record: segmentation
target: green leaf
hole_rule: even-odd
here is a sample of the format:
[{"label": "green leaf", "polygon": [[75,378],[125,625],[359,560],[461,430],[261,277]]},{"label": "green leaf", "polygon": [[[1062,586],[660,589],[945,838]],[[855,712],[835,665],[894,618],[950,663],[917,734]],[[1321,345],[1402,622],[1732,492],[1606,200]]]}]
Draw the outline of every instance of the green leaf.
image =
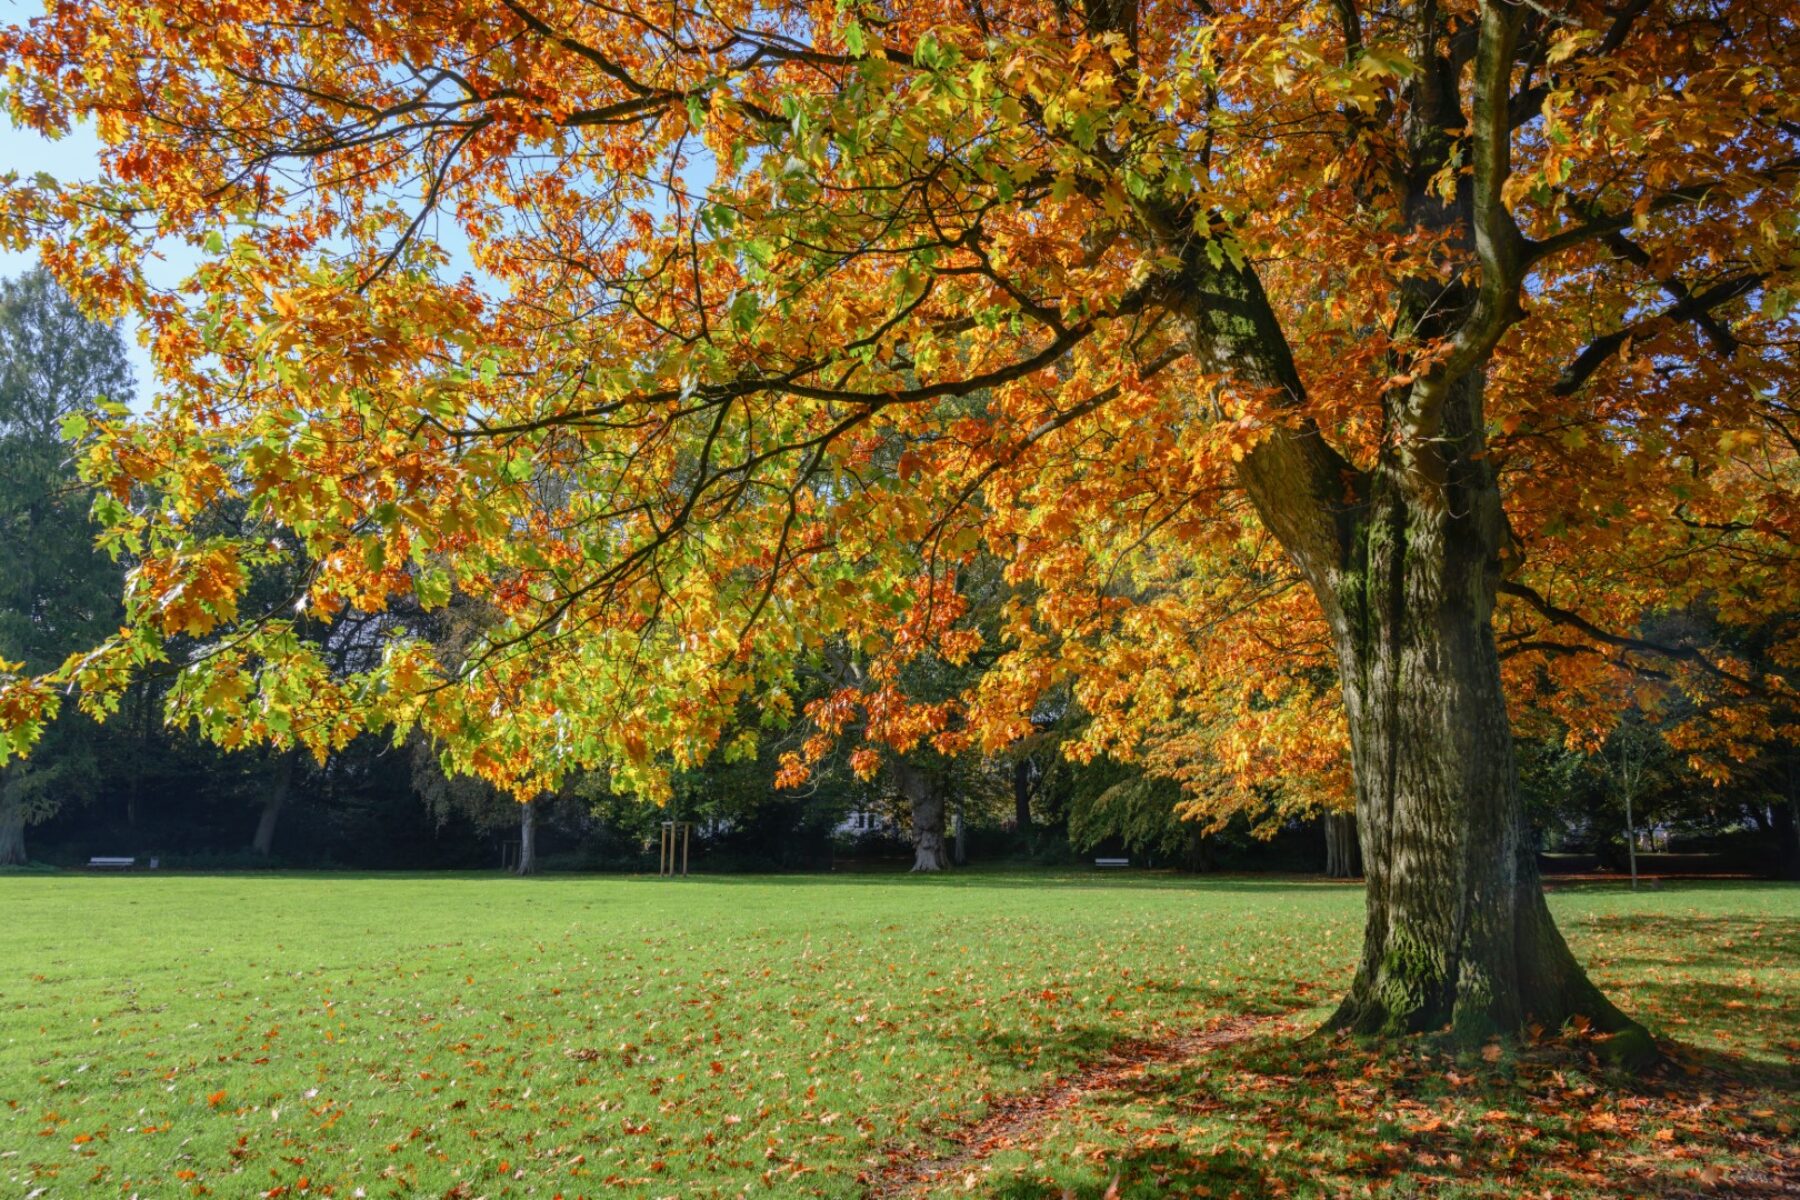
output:
[{"label": "green leaf", "polygon": [[87,416],[80,412],[72,412],[62,420],[60,427],[60,435],[63,440],[72,442],[80,440],[89,430],[90,425]]},{"label": "green leaf", "polygon": [[741,333],[748,333],[754,326],[760,311],[760,301],[754,292],[740,292],[732,300],[729,307],[729,317],[733,326]]},{"label": "green leaf", "polygon": [[927,33],[920,40],[915,50],[914,58],[915,64],[924,69],[934,71],[941,69],[948,62],[948,56],[943,45],[933,33]]},{"label": "green leaf", "polygon": [[428,610],[441,607],[449,603],[452,591],[452,581],[448,572],[440,568],[432,568],[418,573],[414,579],[414,591],[422,607]]}]

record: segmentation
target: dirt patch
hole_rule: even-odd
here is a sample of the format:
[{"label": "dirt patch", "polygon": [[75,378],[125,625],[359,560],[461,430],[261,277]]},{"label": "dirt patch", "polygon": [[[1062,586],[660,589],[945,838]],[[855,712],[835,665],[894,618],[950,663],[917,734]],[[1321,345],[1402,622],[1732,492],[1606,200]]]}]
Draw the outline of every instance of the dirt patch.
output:
[{"label": "dirt patch", "polygon": [[996,1152],[1026,1142],[1043,1122],[1092,1094],[1118,1089],[1153,1066],[1191,1061],[1221,1047],[1242,1042],[1277,1025],[1280,1016],[1243,1016],[1222,1018],[1180,1036],[1160,1041],[1129,1041],[1120,1043],[1106,1056],[1043,1089],[993,1100],[986,1116],[952,1135],[955,1148],[944,1155],[928,1158],[909,1157],[908,1149],[897,1148],[887,1152],[885,1165],[864,1175],[867,1200],[894,1200],[928,1196],[939,1184],[952,1184]]}]

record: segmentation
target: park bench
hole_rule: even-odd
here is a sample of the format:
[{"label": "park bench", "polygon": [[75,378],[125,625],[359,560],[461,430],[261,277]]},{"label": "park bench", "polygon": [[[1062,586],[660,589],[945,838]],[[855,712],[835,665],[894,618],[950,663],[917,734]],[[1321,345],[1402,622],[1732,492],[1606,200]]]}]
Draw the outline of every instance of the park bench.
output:
[{"label": "park bench", "polygon": [[88,869],[95,870],[116,869],[121,870],[134,868],[137,860],[133,857],[94,856],[89,859],[87,865]]},{"label": "park bench", "polygon": [[1126,858],[1098,858],[1094,859],[1096,868],[1124,868],[1129,867],[1130,860]]}]

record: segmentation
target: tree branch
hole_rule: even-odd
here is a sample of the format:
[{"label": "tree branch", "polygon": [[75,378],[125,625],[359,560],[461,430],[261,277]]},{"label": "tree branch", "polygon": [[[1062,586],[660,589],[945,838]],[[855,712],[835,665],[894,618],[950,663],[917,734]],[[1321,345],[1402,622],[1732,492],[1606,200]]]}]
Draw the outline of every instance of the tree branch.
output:
[{"label": "tree branch", "polygon": [[1499,586],[1500,593],[1521,599],[1547,619],[1574,629],[1596,642],[1621,650],[1654,655],[1672,660],[1691,664],[1714,676],[1748,692],[1760,694],[1765,690],[1757,683],[1719,667],[1694,648],[1670,646],[1638,638],[1610,633],[1573,611],[1555,605],[1533,588],[1515,581],[1502,581]]},{"label": "tree branch", "polygon": [[[1707,310],[1694,315],[1692,319],[1702,330],[1720,354],[1728,358],[1735,353],[1739,343],[1732,331]],[[1644,249],[1620,234],[1614,234],[1605,239],[1605,244],[1620,258],[1647,270],[1652,264],[1651,256]],[[1659,284],[1676,302],[1687,302],[1693,294],[1678,277],[1672,275],[1659,279]]]},{"label": "tree branch", "polygon": [[[1555,396],[1568,396],[1579,390],[1596,371],[1629,339],[1637,337],[1664,321],[1695,321],[1710,320],[1710,311],[1750,292],[1768,276],[1759,272],[1728,279],[1698,294],[1688,294],[1677,303],[1646,319],[1627,326],[1590,342],[1560,373],[1552,391]],[[1735,342],[1727,331],[1724,335],[1735,350]],[[1678,281],[1673,281],[1674,287],[1687,291]]]},{"label": "tree branch", "polygon": [[[1541,240],[1527,242],[1523,265],[1527,268],[1570,247],[1621,232],[1634,224],[1640,211],[1647,215],[1702,202],[1711,194],[1725,186],[1726,180],[1715,179],[1698,182],[1669,190],[1618,213],[1605,213],[1595,206],[1590,209],[1588,221]],[[1747,177],[1766,185],[1780,184],[1800,170],[1800,157],[1786,159]]]},{"label": "tree branch", "polygon": [[1480,41],[1476,51],[1472,130],[1472,223],[1476,255],[1481,268],[1479,288],[1472,309],[1451,338],[1448,353],[1414,383],[1399,421],[1409,469],[1434,484],[1442,483],[1442,466],[1417,451],[1441,436],[1445,404],[1454,385],[1487,358],[1511,324],[1521,316],[1519,294],[1525,267],[1525,241],[1502,197],[1509,176],[1512,129],[1509,113],[1511,77],[1522,9],[1504,0],[1487,0],[1482,4]]}]

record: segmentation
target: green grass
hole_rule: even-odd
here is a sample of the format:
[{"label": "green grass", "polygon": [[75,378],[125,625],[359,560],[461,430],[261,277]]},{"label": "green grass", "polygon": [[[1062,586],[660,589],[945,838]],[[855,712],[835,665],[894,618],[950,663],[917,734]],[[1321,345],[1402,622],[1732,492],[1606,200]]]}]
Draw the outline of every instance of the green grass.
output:
[{"label": "green grass", "polygon": [[[1126,1039],[1163,1039],[1223,1015],[1289,1012],[1311,1024],[1346,983],[1362,927],[1360,889],[1299,881],[968,873],[936,880],[881,876],[661,880],[418,876],[21,876],[0,878],[0,1187],[6,1194],[152,1196],[578,1197],[858,1196],[886,1161],[939,1150],[994,1097],[1040,1088]],[[1795,1117],[1792,1073],[1800,1038],[1800,889],[1777,884],[1557,892],[1551,902],[1576,951],[1627,1009],[1699,1049],[1652,1085],[1626,1085],[1590,1070],[1580,1045],[1448,1057],[1421,1045],[1399,1059],[1278,1031],[1190,1063],[1151,1068],[1131,1087],[1087,1098],[957,1176],[954,1195],[1097,1197],[1116,1176],[1122,1195],[1333,1195],[1372,1183],[1379,1194],[1514,1195],[1530,1187],[1597,1196],[1780,1176]]]}]

